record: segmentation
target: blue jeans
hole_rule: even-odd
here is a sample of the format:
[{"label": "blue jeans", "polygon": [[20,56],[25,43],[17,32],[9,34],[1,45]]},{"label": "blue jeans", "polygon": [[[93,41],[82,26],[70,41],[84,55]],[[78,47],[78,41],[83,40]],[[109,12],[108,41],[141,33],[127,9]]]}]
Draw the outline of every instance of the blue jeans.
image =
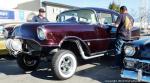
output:
[{"label": "blue jeans", "polygon": [[123,60],[124,54],[122,52],[122,48],[125,42],[122,38],[118,37],[117,37],[115,41],[115,47],[114,51],[115,55],[115,65],[118,66],[123,67]]}]

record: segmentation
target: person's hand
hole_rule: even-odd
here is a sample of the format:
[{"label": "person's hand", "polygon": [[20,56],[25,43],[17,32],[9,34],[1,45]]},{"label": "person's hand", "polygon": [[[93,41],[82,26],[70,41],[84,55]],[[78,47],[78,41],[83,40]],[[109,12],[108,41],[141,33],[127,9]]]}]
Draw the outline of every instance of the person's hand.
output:
[{"label": "person's hand", "polygon": [[115,23],[110,24],[113,26],[115,26]]},{"label": "person's hand", "polygon": [[118,27],[119,25],[115,23],[110,24],[115,27]]}]

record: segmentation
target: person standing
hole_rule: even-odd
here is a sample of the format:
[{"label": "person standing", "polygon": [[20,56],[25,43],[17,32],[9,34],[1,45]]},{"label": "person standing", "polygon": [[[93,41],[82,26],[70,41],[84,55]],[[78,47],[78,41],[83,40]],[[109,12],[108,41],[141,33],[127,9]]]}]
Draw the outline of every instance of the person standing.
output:
[{"label": "person standing", "polygon": [[47,18],[45,16],[45,12],[46,12],[44,8],[40,8],[39,10],[39,14],[38,15],[33,17],[32,20],[32,22],[49,22]]},{"label": "person standing", "polygon": [[117,19],[115,23],[115,25],[117,28],[116,38],[115,43],[115,51],[114,49],[115,55],[115,64],[111,67],[114,68],[122,68],[123,66],[123,59],[124,55],[122,53],[122,48],[125,42],[129,40],[130,40],[131,36],[131,30],[133,26],[134,20],[132,16],[128,14],[128,11],[126,6],[121,6],[120,9],[120,15]]}]

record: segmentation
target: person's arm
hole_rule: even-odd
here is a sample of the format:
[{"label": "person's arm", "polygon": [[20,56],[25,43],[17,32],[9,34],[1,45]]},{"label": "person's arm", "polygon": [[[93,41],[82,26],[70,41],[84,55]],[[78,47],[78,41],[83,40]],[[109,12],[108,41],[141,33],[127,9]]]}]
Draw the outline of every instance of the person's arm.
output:
[{"label": "person's arm", "polygon": [[115,23],[114,24],[115,27],[118,27],[121,21],[122,16],[121,15],[119,16],[118,17]]},{"label": "person's arm", "polygon": [[35,15],[34,17],[33,17],[31,22],[37,22],[36,17]]}]

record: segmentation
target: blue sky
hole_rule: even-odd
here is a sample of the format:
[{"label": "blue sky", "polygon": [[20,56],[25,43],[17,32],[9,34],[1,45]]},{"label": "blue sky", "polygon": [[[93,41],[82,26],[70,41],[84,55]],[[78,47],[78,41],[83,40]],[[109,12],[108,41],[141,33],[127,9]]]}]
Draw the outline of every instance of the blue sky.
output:
[{"label": "blue sky", "polygon": [[[108,6],[111,2],[115,1],[116,3],[120,4],[120,1],[121,0],[48,0],[50,1],[60,3],[71,5],[75,6],[84,7],[95,7],[108,8]],[[139,7],[139,3],[141,2],[138,2],[142,0],[122,0],[121,1],[122,1],[121,4],[121,5],[125,5],[130,9],[136,9],[136,11]]]},{"label": "blue sky", "polygon": [[[137,14],[138,16],[139,12],[139,9],[140,5],[142,2],[141,3],[142,0],[50,0],[48,1],[59,3],[71,5],[81,7],[97,7],[104,8],[108,8],[108,6],[110,3],[114,1],[119,4],[127,6],[127,7],[129,11],[129,14],[130,12],[132,16],[133,15]],[[148,9],[149,7],[150,9],[150,1],[148,0],[146,1],[149,1],[149,3],[146,3],[149,5]],[[119,2],[121,1],[121,3]]]}]

